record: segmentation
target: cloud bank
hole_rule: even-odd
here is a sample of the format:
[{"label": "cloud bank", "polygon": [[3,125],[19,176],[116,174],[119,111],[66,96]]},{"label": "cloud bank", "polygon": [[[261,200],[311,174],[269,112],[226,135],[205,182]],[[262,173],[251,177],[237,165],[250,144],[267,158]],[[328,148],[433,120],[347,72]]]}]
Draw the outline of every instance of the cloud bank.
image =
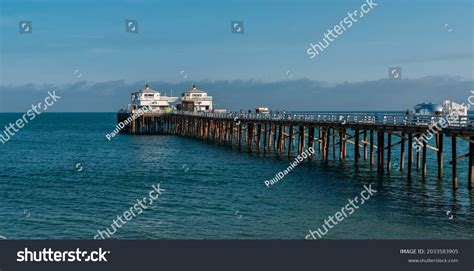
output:
[{"label": "cloud bank", "polygon": [[[441,103],[445,98],[462,103],[466,101],[473,86],[474,81],[456,77],[435,76],[416,79],[407,79],[396,81],[385,79],[361,82],[330,84],[326,82],[304,79],[275,82],[264,82],[252,80],[214,81],[208,81],[196,82],[197,87],[207,92],[214,97],[215,108],[225,108],[233,111],[253,109],[257,106],[266,106],[273,110],[310,111],[402,111],[408,109],[412,109],[415,104],[422,102]],[[157,81],[126,82],[122,80],[98,82],[80,81],[64,85],[44,84],[6,85],[0,87],[0,112],[23,112],[33,104],[43,100],[48,91],[55,89],[62,98],[50,111],[55,112],[115,112],[121,108],[125,108],[130,98],[130,93],[143,88],[146,84],[164,94],[176,96],[180,96],[183,91],[190,89],[192,82],[172,83]]]}]

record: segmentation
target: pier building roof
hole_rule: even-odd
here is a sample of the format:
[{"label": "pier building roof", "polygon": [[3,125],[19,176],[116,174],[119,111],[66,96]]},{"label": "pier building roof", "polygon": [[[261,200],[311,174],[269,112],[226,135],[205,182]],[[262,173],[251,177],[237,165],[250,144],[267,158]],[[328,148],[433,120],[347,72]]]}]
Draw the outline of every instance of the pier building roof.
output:
[{"label": "pier building roof", "polygon": [[204,91],[197,89],[195,85],[194,84],[191,90],[185,91],[185,93],[205,93]]},{"label": "pier building roof", "polygon": [[146,84],[145,88],[140,90],[134,93],[158,93],[158,91],[152,89],[147,85]]}]

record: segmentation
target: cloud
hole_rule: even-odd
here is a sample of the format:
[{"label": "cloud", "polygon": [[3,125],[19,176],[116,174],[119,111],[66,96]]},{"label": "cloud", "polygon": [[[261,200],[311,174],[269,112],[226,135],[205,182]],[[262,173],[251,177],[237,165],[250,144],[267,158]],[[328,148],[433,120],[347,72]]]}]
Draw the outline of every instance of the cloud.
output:
[{"label": "cloud", "polygon": [[[386,79],[372,81],[330,84],[326,82],[304,79],[275,82],[264,82],[253,80],[240,80],[204,81],[196,83],[198,88],[203,90],[214,97],[215,107],[229,109],[235,111],[253,109],[258,106],[267,106],[273,110],[312,111],[401,111],[412,108],[417,103],[426,102],[441,103],[445,98],[462,103],[466,101],[473,86],[474,81],[456,77],[437,76],[395,81]],[[159,81],[149,81],[127,82],[123,80],[101,82],[79,81],[75,83],[63,85],[44,84],[40,85],[34,84],[0,86],[0,112],[24,112],[34,103],[42,101],[47,95],[47,91],[55,89],[62,99],[50,109],[57,112],[115,112],[121,108],[126,108],[131,92],[139,90],[147,84],[164,94],[178,96],[184,91],[190,89],[192,82],[171,83]]]}]

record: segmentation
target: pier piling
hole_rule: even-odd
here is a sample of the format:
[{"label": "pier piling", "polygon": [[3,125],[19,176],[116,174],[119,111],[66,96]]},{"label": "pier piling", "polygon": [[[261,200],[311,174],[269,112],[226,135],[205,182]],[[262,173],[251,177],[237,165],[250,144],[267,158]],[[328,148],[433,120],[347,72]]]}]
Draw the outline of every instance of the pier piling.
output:
[{"label": "pier piling", "polygon": [[[354,154],[354,164],[359,165],[364,161],[368,160],[371,167],[375,166],[375,150],[377,154],[377,171],[382,174],[386,172],[392,174],[392,156],[400,144],[399,168],[400,172],[407,171],[407,178],[412,179],[413,159],[416,159],[416,169],[421,172],[421,179],[426,179],[428,175],[428,150],[436,151],[437,169],[437,175],[439,179],[443,179],[444,136],[451,137],[451,179],[453,189],[458,189],[458,163],[468,160],[467,173],[467,187],[471,190],[474,186],[474,119],[452,125],[437,133],[434,140],[437,147],[432,146],[422,138],[429,130],[429,123],[420,123],[419,118],[412,122],[404,115],[392,123],[388,122],[386,117],[382,122],[377,122],[379,118],[344,115],[341,123],[341,116],[292,116],[287,118],[275,117],[268,115],[260,116],[253,114],[237,115],[233,114],[173,112],[168,114],[148,113],[132,119],[130,113],[118,113],[117,118],[118,123],[128,120],[121,133],[145,135],[163,134],[168,135],[176,135],[194,138],[218,144],[228,145],[242,149],[245,145],[249,152],[267,152],[282,156],[285,151],[289,159],[297,154],[302,154],[306,148],[317,148],[317,152],[310,155],[310,159],[330,160],[330,153],[332,148],[332,159],[336,161],[339,150],[339,160],[353,159],[346,154]],[[468,144],[469,152],[458,157],[457,152],[458,137]],[[392,136],[401,138],[399,142],[392,143]],[[353,153],[347,150],[348,144],[354,146]],[[405,168],[405,156],[409,158]],[[385,169],[385,150],[387,151],[386,164]],[[374,139],[374,133],[377,133],[377,139]],[[321,154],[316,157],[316,153]]]}]

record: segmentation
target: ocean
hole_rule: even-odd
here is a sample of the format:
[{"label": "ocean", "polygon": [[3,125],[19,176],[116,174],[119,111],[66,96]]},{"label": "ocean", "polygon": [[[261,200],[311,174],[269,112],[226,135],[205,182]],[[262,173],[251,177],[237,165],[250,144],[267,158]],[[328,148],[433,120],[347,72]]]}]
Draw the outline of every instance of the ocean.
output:
[{"label": "ocean", "polygon": [[[467,189],[467,160],[459,162],[459,188],[456,192],[451,188],[450,167],[450,152],[445,153],[444,179],[437,179],[435,152],[428,150],[428,177],[423,181],[420,172],[414,169],[411,181],[395,169],[390,175],[381,175],[364,160],[356,167],[353,162],[349,144],[348,160],[324,162],[320,160],[302,162],[285,177],[269,188],[263,183],[288,167],[290,160],[267,154],[248,153],[225,146],[177,136],[141,136],[119,135],[108,141],[104,135],[114,130],[116,123],[116,113],[43,113],[29,123],[4,144],[0,144],[0,239],[93,239],[99,230],[105,230],[116,219],[152,190],[152,185],[159,184],[164,191],[150,207],[116,230],[113,239],[304,239],[308,232],[322,226],[324,220],[338,211],[370,184],[377,192],[358,209],[329,231],[323,238],[328,239],[474,239],[474,193]],[[20,118],[22,114],[0,114],[0,128]],[[458,139],[458,154],[467,152],[467,143]],[[398,148],[394,149],[392,163],[398,163]],[[450,146],[449,138],[444,145]]]}]

